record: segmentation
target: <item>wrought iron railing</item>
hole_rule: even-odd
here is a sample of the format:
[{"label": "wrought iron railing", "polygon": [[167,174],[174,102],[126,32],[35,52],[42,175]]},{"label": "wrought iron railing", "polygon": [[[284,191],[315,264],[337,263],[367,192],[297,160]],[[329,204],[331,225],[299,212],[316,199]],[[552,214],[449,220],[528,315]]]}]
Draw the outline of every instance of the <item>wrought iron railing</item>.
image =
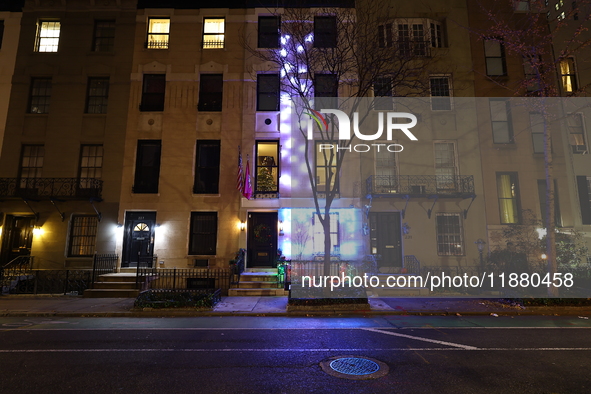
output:
[{"label": "wrought iron railing", "polygon": [[92,270],[34,270],[22,268],[20,269],[10,269],[4,270],[0,285],[4,294],[61,294],[82,295],[85,290],[91,287],[92,279]]},{"label": "wrought iron railing", "polygon": [[33,267],[34,256],[28,255],[20,255],[22,256],[18,256],[0,268],[1,269],[6,269],[17,268],[18,266],[18,269],[26,267],[31,270]]},{"label": "wrought iron railing", "polygon": [[223,295],[227,295],[230,287],[232,272],[230,268],[150,268],[138,268],[137,272],[136,283],[141,290],[156,289],[221,289]]},{"label": "wrought iron railing", "polygon": [[65,199],[101,199],[102,189],[102,180],[91,178],[0,178],[0,198],[46,199],[46,200],[54,198]]},{"label": "wrought iron railing", "polygon": [[420,269],[420,261],[413,255],[405,255],[404,258],[403,268],[407,269],[406,270],[406,273],[413,274],[420,274],[421,270]]},{"label": "wrought iron railing", "polygon": [[[315,277],[321,277],[325,276],[325,267],[323,261],[298,261],[292,260],[290,265],[288,278],[289,282],[296,283],[300,283],[300,282],[304,276]],[[330,261],[329,274],[331,276],[336,276],[356,274],[357,270],[356,265],[349,261]]]},{"label": "wrought iron railing", "polygon": [[436,175],[401,175],[397,176],[377,175],[371,175],[366,182],[366,190],[368,195],[395,196],[400,195],[423,196],[431,195],[446,196],[464,196],[474,194],[474,177],[471,175],[458,176]]},{"label": "wrought iron railing", "polygon": [[95,253],[93,257],[92,283],[94,283],[99,276],[102,275],[116,272],[116,266],[118,259],[118,254],[101,254]]}]

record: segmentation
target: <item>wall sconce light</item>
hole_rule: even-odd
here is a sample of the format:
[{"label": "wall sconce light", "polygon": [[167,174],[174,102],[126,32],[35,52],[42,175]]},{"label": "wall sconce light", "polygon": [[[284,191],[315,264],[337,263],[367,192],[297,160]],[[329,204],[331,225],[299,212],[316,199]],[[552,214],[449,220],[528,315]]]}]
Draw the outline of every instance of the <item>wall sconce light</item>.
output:
[{"label": "wall sconce light", "polygon": [[246,223],[245,221],[241,221],[239,225],[240,231],[245,231],[246,227]]},{"label": "wall sconce light", "polygon": [[116,226],[118,229],[123,227],[123,224],[119,223],[118,222]]},{"label": "wall sconce light", "polygon": [[545,254],[541,254],[540,258],[541,257],[544,261],[545,260],[547,259],[547,255]]},{"label": "wall sconce light", "polygon": [[279,232],[279,236],[284,236],[284,233],[283,222],[281,221],[278,222]]},{"label": "wall sconce light", "polygon": [[35,235],[39,235],[43,234],[43,229],[39,226],[35,226],[33,229],[33,234]]}]

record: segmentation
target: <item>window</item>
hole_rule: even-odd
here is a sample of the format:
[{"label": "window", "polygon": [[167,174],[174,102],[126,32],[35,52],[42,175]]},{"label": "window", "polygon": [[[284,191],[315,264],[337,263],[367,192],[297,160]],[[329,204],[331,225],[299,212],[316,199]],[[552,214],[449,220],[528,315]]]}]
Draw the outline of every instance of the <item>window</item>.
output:
[{"label": "window", "polygon": [[393,110],[393,96],[392,77],[378,77],[374,84],[374,110]]},{"label": "window", "polygon": [[35,46],[35,52],[57,52],[58,50],[60,31],[61,27],[60,22],[55,20],[53,21],[39,21],[37,25],[37,32]]},{"label": "window", "polygon": [[23,145],[21,153],[21,163],[19,171],[20,185],[21,188],[33,188],[35,183],[34,179],[41,178],[44,161],[44,145]]},{"label": "window", "polygon": [[50,103],[52,88],[52,82],[51,78],[33,78],[31,84],[31,89],[29,103],[29,113],[40,114],[45,114],[49,113]]},{"label": "window", "polygon": [[[542,222],[545,226],[546,222],[546,206],[547,202],[546,195],[546,180],[542,179],[537,181],[540,206]],[[560,207],[558,195],[559,191],[556,179],[554,181],[554,207],[555,225],[562,228],[562,223],[560,211]]]},{"label": "window", "polygon": [[560,61],[560,70],[562,85],[564,92],[570,93],[576,91],[578,88],[577,84],[576,79],[575,67],[574,58],[570,57]]},{"label": "window", "polygon": [[140,111],[164,111],[164,106],[165,96],[166,78],[165,74],[145,74],[143,78],[142,93],[142,98],[140,106]]},{"label": "window", "polygon": [[2,46],[3,37],[4,29],[4,20],[0,20],[0,49]]},{"label": "window", "polygon": [[[330,213],[330,251],[331,255],[336,255],[340,254],[340,245],[339,222],[339,213]],[[314,214],[312,218],[313,230],[314,230],[313,241],[314,253],[324,255],[324,229],[318,217]]]},{"label": "window", "polygon": [[199,111],[222,111],[223,87],[223,74],[202,74],[200,81],[199,99],[198,108]]},{"label": "window", "polygon": [[486,72],[488,76],[503,76],[507,75],[505,56],[505,52],[504,45],[500,39],[485,39],[484,42],[484,48],[486,64]]},{"label": "window", "polygon": [[[315,147],[316,148],[315,153],[316,184],[318,192],[323,193],[333,190],[337,193],[339,188],[338,181],[338,174],[336,173],[337,167],[337,153],[336,149],[337,143],[333,141],[317,141]],[[332,148],[327,149],[323,146],[321,152],[319,147],[323,144],[328,145],[332,145]]]},{"label": "window", "polygon": [[337,108],[339,103],[335,100],[338,95],[338,85],[337,76],[333,74],[315,74],[314,85],[314,98],[315,96],[314,104],[316,109],[329,108]]},{"label": "window", "polygon": [[279,91],[280,89],[279,74],[259,74],[257,77],[257,111],[279,111]]},{"label": "window", "polygon": [[591,224],[591,176],[577,176],[577,184],[578,188],[579,198],[582,220],[582,224]]},{"label": "window", "polygon": [[[398,178],[398,169],[396,160],[397,156],[397,153],[393,153],[383,149],[375,150],[375,189],[377,193],[400,193]],[[397,141],[391,141],[395,143]]]},{"label": "window", "polygon": [[169,49],[169,40],[170,18],[148,18],[148,30],[147,35],[146,48],[151,49]]},{"label": "window", "polygon": [[427,43],[425,40],[425,31],[423,23],[415,24],[406,24],[398,23],[397,28],[398,48],[400,55],[404,57],[419,56],[423,56],[427,55],[426,48],[427,50]]},{"label": "window", "polygon": [[332,48],[336,47],[337,41],[337,25],[335,16],[314,16],[314,47],[319,48]]},{"label": "window", "polygon": [[161,144],[161,140],[138,140],[135,174],[133,193],[158,193],[158,189],[160,168]]},{"label": "window", "polygon": [[508,100],[500,99],[489,99],[489,105],[491,117],[491,124],[493,135],[493,142],[498,144],[503,143],[505,144],[514,142],[510,108],[510,104]]},{"label": "window", "polygon": [[389,23],[378,25],[378,46],[381,48],[387,48],[395,46],[395,39],[401,55],[405,57],[412,56],[430,56],[430,48],[439,48],[443,47],[443,38],[442,27],[440,23],[429,19],[404,19]]},{"label": "window", "polygon": [[463,232],[460,214],[456,213],[438,213],[436,216],[436,225],[437,247],[438,255],[443,256],[449,256],[462,255],[464,254],[463,245]]},{"label": "window", "polygon": [[195,182],[193,192],[197,194],[215,194],[219,193],[220,152],[220,140],[198,140],[196,146]]},{"label": "window", "polygon": [[86,105],[86,113],[97,114],[103,114],[107,113],[107,108],[109,88],[109,78],[103,78],[105,77],[97,78],[93,77],[88,79],[88,83]]},{"label": "window", "polygon": [[103,150],[103,145],[82,145],[81,148],[79,172],[79,187],[83,189],[91,188],[94,184],[94,180],[102,178]]},{"label": "window", "polygon": [[218,226],[217,212],[191,212],[190,236],[189,245],[189,255],[216,255],[217,237],[217,224]]},{"label": "window", "polygon": [[97,233],[98,219],[96,215],[73,215],[71,219],[70,228],[69,244],[68,253],[68,257],[92,257],[94,253]]},{"label": "window", "polygon": [[541,70],[539,69],[541,65],[541,56],[536,63],[535,58],[529,57],[523,57],[523,61],[524,73],[526,82],[526,86],[527,92],[536,92],[540,90],[540,85],[539,81],[541,77]]},{"label": "window", "polygon": [[431,46],[434,48],[442,48],[443,46],[443,42],[442,29],[441,24],[433,22],[430,23],[431,42]]},{"label": "window", "polygon": [[573,1],[571,5],[572,6],[572,10],[573,20],[577,21],[578,19],[579,21],[579,16],[577,10],[578,10],[578,6],[576,1]]},{"label": "window", "polygon": [[585,138],[585,130],[583,121],[583,117],[581,113],[572,113],[568,114],[567,121],[569,129],[569,138],[570,144],[572,148],[573,153],[578,154],[587,153],[587,150]]},{"label": "window", "polygon": [[225,18],[204,18],[203,37],[203,42],[202,47],[205,49],[217,49],[224,48],[225,34]]},{"label": "window", "polygon": [[500,214],[501,224],[518,224],[520,221],[519,208],[520,210],[519,191],[517,173],[512,172],[510,173],[497,173],[497,188]]},{"label": "window", "polygon": [[431,106],[432,110],[451,110],[451,99],[450,78],[446,76],[440,77],[430,77]]},{"label": "window", "polygon": [[92,50],[96,52],[111,52],[114,50],[115,28],[115,20],[98,20],[95,21],[93,42],[92,46]]},{"label": "window", "polygon": [[278,183],[279,171],[279,141],[256,141],[256,167],[255,171],[256,175],[255,184],[255,191],[265,193],[277,193],[279,190]]},{"label": "window", "polygon": [[534,153],[544,153],[544,119],[542,115],[538,113],[531,113],[529,114],[532,139],[533,149]]},{"label": "window", "polygon": [[258,20],[258,48],[278,48],[279,46],[280,18],[277,16],[260,16]]},{"label": "window", "polygon": [[530,7],[529,0],[514,0],[514,3],[515,11],[519,11],[524,12],[529,11]]},{"label": "window", "polygon": [[440,190],[457,190],[456,177],[458,173],[456,154],[456,146],[455,142],[439,141],[434,143],[434,148],[435,170],[437,189]]}]

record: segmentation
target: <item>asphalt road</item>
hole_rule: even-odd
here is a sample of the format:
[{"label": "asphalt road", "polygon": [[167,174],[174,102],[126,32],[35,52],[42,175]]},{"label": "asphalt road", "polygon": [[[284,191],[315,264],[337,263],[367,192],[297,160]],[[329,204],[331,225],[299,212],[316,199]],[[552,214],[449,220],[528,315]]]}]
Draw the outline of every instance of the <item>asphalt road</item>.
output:
[{"label": "asphalt road", "polygon": [[[394,316],[366,318],[215,317],[153,319],[149,318],[0,318],[0,393],[334,393],[591,393],[591,320],[575,317],[519,317]],[[377,379],[353,380],[333,376],[322,369],[320,363],[332,357],[345,355],[371,358],[383,363],[390,371]]]}]

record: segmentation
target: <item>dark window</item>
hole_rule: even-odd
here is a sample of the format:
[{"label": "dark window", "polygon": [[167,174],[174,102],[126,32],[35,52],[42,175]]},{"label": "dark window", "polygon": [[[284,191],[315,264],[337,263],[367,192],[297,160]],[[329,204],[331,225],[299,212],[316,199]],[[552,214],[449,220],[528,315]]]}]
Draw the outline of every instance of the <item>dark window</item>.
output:
[{"label": "dark window", "polygon": [[491,117],[491,124],[493,135],[493,143],[503,143],[505,144],[514,142],[510,107],[510,103],[508,100],[500,99],[489,99],[489,105]]},{"label": "dark window", "polygon": [[71,219],[68,255],[70,257],[90,257],[94,255],[98,223],[98,219],[96,215],[73,215]]},{"label": "dark window", "polygon": [[431,106],[432,110],[451,110],[451,96],[450,81],[449,77],[430,77]]},{"label": "dark window", "polygon": [[315,98],[314,103],[316,109],[329,108],[337,108],[338,104],[336,98],[338,95],[338,85],[337,76],[333,74],[315,74],[314,87],[314,96]]},{"label": "dark window", "polygon": [[336,16],[314,16],[314,47],[319,48],[332,48],[336,47],[337,41],[337,31]]},{"label": "dark window", "polygon": [[192,212],[191,215],[190,238],[189,243],[189,255],[216,255],[217,233],[217,212]]},{"label": "dark window", "polygon": [[518,224],[520,221],[520,202],[518,181],[517,177],[517,173],[512,172],[510,173],[497,173],[497,185],[499,208],[500,212],[501,224]]},{"label": "dark window", "polygon": [[41,178],[43,169],[44,159],[44,145],[22,145],[21,158],[19,173],[20,182],[19,187],[25,189],[34,189],[36,184],[36,179]]},{"label": "dark window", "polygon": [[279,48],[279,43],[280,18],[277,16],[260,16],[258,20],[258,48]]},{"label": "dark window", "polygon": [[544,119],[541,113],[530,113],[529,115],[530,121],[530,125],[532,138],[533,150],[534,153],[544,153]]},{"label": "dark window", "polygon": [[577,176],[577,182],[579,198],[582,220],[582,224],[591,224],[591,176]]},{"label": "dark window", "polygon": [[140,111],[163,111],[164,109],[166,78],[165,74],[145,74],[143,79],[142,98],[140,106]]},{"label": "dark window", "polygon": [[111,52],[114,50],[115,28],[115,21],[111,20],[95,20],[93,43],[92,50],[96,52]]},{"label": "dark window", "polygon": [[52,82],[51,78],[33,78],[31,83],[31,87],[29,103],[29,113],[42,114],[49,113],[50,103],[52,88]]},{"label": "dark window", "polygon": [[94,179],[102,179],[103,149],[103,145],[82,145],[81,150],[79,172],[80,183],[79,187],[84,189],[87,188],[91,188],[94,183]]},{"label": "dark window", "polygon": [[0,49],[2,46],[3,37],[4,31],[4,20],[0,20]]},{"label": "dark window", "polygon": [[437,248],[438,252],[438,255],[464,255],[463,246],[463,232],[460,214],[454,213],[442,213],[436,215]]},{"label": "dark window", "polygon": [[220,140],[198,140],[196,146],[196,163],[195,174],[194,193],[199,194],[215,194],[219,193],[220,152]]},{"label": "dark window", "polygon": [[378,27],[378,44],[380,48],[392,47],[393,43],[392,23],[388,23],[390,24],[380,25]]},{"label": "dark window", "polygon": [[374,110],[393,110],[393,96],[392,77],[378,77],[374,84]]},{"label": "dark window", "polygon": [[[333,190],[338,193],[339,187],[337,169],[337,160],[338,162],[337,152],[335,148],[338,144],[333,141],[318,141],[315,146],[316,150],[315,155],[316,185],[318,192],[323,193]],[[327,144],[332,145],[333,148],[329,149],[323,149],[320,151],[320,144]]]},{"label": "dark window", "polygon": [[278,192],[279,158],[279,141],[256,141],[256,167],[255,172],[256,176],[255,183],[255,191],[266,193]]},{"label": "dark window", "polygon": [[136,162],[135,177],[133,192],[136,193],[158,193],[158,189],[160,168],[161,144],[161,140],[139,140],[138,142]]},{"label": "dark window", "polygon": [[[547,202],[546,195],[547,197],[546,188],[546,179],[537,181],[541,213],[542,223],[545,228],[546,220],[546,206]],[[562,223],[560,211],[560,207],[558,194],[559,190],[557,186],[557,182],[558,181],[554,180],[554,207],[555,225],[558,227],[562,227]]]},{"label": "dark window", "polygon": [[505,54],[504,45],[500,39],[485,39],[484,42],[484,48],[486,64],[486,72],[488,76],[502,76],[507,75],[506,69]]},{"label": "dark window", "polygon": [[200,82],[199,98],[198,111],[222,111],[223,87],[223,74],[202,74]]},{"label": "dark window", "polygon": [[257,111],[279,111],[279,74],[259,74],[257,77]]},{"label": "dark window", "polygon": [[86,109],[85,113],[102,114],[107,113],[107,108],[109,89],[109,77],[105,78],[89,78],[88,81]]},{"label": "dark window", "polygon": [[148,18],[148,30],[147,35],[146,48],[151,49],[168,49],[169,45],[170,18]]}]

